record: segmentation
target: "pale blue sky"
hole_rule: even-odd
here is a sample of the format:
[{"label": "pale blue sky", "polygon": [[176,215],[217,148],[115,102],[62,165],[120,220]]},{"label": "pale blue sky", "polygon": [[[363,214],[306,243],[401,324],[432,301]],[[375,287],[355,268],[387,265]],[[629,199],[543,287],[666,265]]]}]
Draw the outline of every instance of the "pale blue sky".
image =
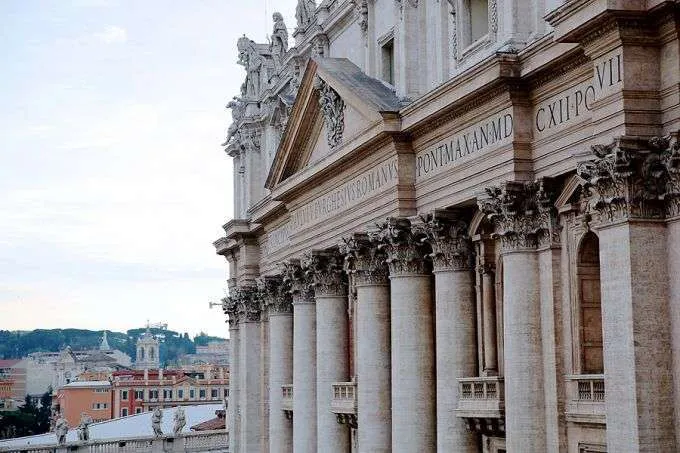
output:
[{"label": "pale blue sky", "polygon": [[231,214],[231,163],[220,147],[231,116],[223,107],[239,88],[245,73],[237,61],[236,41],[243,33],[261,43],[272,29],[271,12],[281,10],[292,35],[295,1],[178,0],[0,0],[0,273],[0,330],[67,327],[120,330],[141,326],[148,320],[167,322],[172,330],[227,336],[223,315],[218,308],[208,311],[208,302],[222,298],[227,267],[210,244],[222,234],[221,226]]}]

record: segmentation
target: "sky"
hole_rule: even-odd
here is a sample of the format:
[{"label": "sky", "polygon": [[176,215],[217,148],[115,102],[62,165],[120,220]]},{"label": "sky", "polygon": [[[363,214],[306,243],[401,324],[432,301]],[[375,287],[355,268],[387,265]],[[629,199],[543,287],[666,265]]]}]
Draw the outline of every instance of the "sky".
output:
[{"label": "sky", "polygon": [[217,302],[225,295],[227,263],[216,254],[212,242],[224,234],[221,226],[233,215],[230,159],[220,147],[232,117],[224,105],[237,93],[246,73],[237,62],[236,40],[244,34],[258,42],[265,42],[272,29],[271,12],[280,10],[292,36],[296,0],[1,0],[0,5],[0,277],[0,329],[75,328],[122,331],[157,322],[167,323],[170,330],[227,337],[225,318],[218,306],[209,310],[209,301]]}]

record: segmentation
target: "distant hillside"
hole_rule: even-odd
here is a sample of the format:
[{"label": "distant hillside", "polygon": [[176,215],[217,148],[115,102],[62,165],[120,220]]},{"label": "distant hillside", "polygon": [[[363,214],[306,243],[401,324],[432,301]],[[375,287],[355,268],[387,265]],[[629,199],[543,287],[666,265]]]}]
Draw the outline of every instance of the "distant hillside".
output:
[{"label": "distant hillside", "polygon": [[[57,352],[70,345],[73,350],[94,349],[98,348],[104,331],[96,331],[80,329],[37,329],[32,331],[14,331],[0,330],[0,359],[9,359],[22,358],[33,352]],[[195,353],[195,345],[205,345],[210,341],[224,340],[222,338],[209,336],[202,333],[192,340],[187,333],[181,334],[175,331],[156,328],[150,328],[151,332],[161,339],[160,358],[163,364],[174,361],[180,355],[186,353]],[[108,342],[111,347],[127,353],[133,360],[135,359],[137,339],[147,328],[130,329],[126,333],[107,331]]]}]

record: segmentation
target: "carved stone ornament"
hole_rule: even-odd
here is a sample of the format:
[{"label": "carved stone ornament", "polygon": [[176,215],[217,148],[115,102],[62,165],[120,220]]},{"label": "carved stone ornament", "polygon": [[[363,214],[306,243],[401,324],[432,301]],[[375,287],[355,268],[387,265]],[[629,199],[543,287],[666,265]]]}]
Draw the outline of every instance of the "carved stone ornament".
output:
[{"label": "carved stone ornament", "polygon": [[259,322],[261,319],[261,310],[260,301],[257,292],[256,286],[242,286],[236,287],[233,291],[227,298],[223,299],[223,308],[225,313],[229,315],[230,327],[231,325],[232,314],[236,323],[245,322]]},{"label": "carved stone ornament", "polygon": [[357,21],[360,29],[362,33],[362,37],[365,39],[367,38],[368,26],[368,0],[351,0],[355,8]]},{"label": "carved stone ornament", "polygon": [[307,27],[313,21],[316,8],[316,4],[314,0],[298,0],[295,13],[297,25],[297,29],[301,30]]},{"label": "carved stone ornament", "polygon": [[424,236],[419,232],[412,229],[410,220],[403,218],[388,218],[386,222],[378,226],[378,231],[369,234],[372,239],[380,243],[380,247],[384,249],[387,255],[387,262],[391,276],[420,275],[428,273],[427,265],[425,257],[429,255],[429,251],[423,242]]},{"label": "carved stone ornament", "polygon": [[290,291],[290,285],[280,276],[267,276],[258,280],[258,290],[260,293],[263,304],[263,311],[267,310],[269,314],[287,314],[292,313],[292,297]]},{"label": "carved stone ornament", "polygon": [[340,253],[345,256],[345,267],[346,271],[354,276],[356,285],[360,286],[379,285],[389,285],[388,268],[386,264],[387,257],[383,249],[379,247],[379,243],[372,242],[367,234],[357,233],[347,238],[343,238],[343,242],[339,245]]},{"label": "carved stone ornament", "polygon": [[313,282],[310,275],[305,268],[302,267],[300,260],[292,259],[282,264],[282,271],[284,284],[289,285],[293,301],[293,305],[300,304],[311,304],[315,303]]},{"label": "carved stone ornament", "polygon": [[424,241],[431,245],[432,251],[431,256],[433,263],[434,271],[448,270],[457,271],[468,271],[474,268],[474,256],[472,243],[468,233],[468,223],[464,221],[462,213],[455,211],[437,211],[422,217],[423,225],[418,228],[424,232]]},{"label": "carved stone ornament", "polygon": [[[239,321],[239,308],[237,300],[233,297],[228,296],[222,299],[222,306],[223,312],[227,317],[230,328],[237,328]],[[234,294],[236,290],[236,287],[230,287],[230,294]]]},{"label": "carved stone ornament", "polygon": [[326,127],[327,141],[331,149],[336,147],[342,143],[342,138],[344,130],[344,114],[345,104],[336,91],[320,78],[316,77],[315,86],[319,93],[319,103],[325,126]]},{"label": "carved stone ornament", "polygon": [[663,137],[657,137],[650,140],[636,137],[618,137],[610,145],[595,145],[590,149],[597,158],[577,164],[577,174],[583,182],[581,211],[587,216],[598,215],[601,222],[613,221],[625,219],[660,219],[680,215],[680,146],[677,133]]},{"label": "carved stone ornament", "polygon": [[486,196],[479,197],[478,204],[480,209],[495,226],[495,237],[500,237],[502,246],[505,251],[520,249],[531,249],[541,246],[559,242],[559,230],[556,222],[557,217],[554,205],[554,193],[551,187],[552,181],[546,177],[537,181],[523,182],[507,182],[498,187],[486,188]]},{"label": "carved stone ornament", "polygon": [[343,270],[343,258],[339,253],[326,251],[320,252],[315,251],[304,256],[302,260],[304,266],[312,279],[314,285],[316,297],[343,297],[347,295],[347,284]]},{"label": "carved stone ornament", "polygon": [[280,66],[283,55],[287,52],[289,43],[288,42],[288,32],[282,14],[278,12],[274,12],[272,16],[274,24],[271,38],[270,49],[275,62],[276,66]]},{"label": "carved stone ornament", "polygon": [[494,34],[497,33],[498,27],[498,17],[497,4],[497,0],[489,0],[488,5],[488,12],[489,28],[490,32]]},{"label": "carved stone ornament", "polygon": [[405,3],[412,7],[413,8],[417,8],[418,6],[419,0],[395,0],[395,4],[399,9],[401,17],[403,18],[403,14],[404,4]]}]

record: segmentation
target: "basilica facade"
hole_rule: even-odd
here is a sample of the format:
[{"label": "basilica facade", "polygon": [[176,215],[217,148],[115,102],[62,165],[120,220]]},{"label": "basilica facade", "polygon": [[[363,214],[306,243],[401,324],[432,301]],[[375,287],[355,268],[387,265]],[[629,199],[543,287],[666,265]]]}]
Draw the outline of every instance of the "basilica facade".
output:
[{"label": "basilica facade", "polygon": [[247,72],[240,94],[229,103],[233,118],[224,147],[233,160],[235,217],[224,225],[225,235],[213,244],[229,265],[229,296],[222,302],[229,324],[231,354],[229,413],[230,452],[415,453],[674,452],[680,448],[680,89],[680,3],[666,0],[322,0],[299,0],[292,34],[276,12],[270,43],[257,43],[244,36],[238,43],[239,62]]}]

